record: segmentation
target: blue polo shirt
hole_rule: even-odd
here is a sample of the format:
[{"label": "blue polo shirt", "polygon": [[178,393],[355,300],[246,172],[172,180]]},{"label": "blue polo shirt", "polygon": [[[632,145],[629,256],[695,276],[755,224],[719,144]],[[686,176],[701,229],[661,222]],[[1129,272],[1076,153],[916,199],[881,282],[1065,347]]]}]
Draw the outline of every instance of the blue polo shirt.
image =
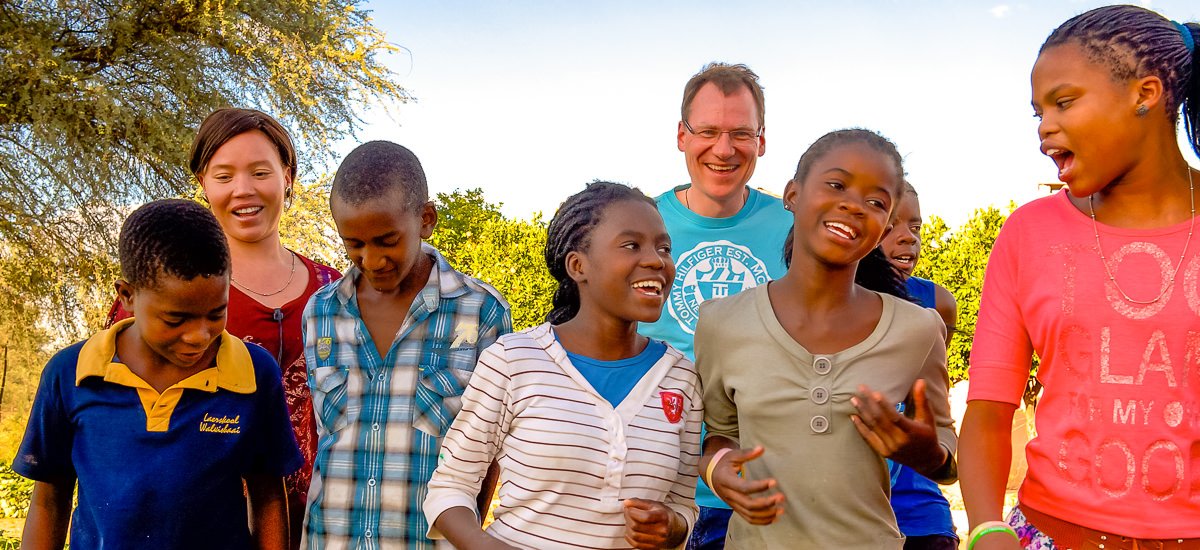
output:
[{"label": "blue polo shirt", "polygon": [[44,369],[24,438],[12,469],[37,481],[78,480],[78,504],[72,515],[70,538],[72,547],[116,549],[166,548],[179,549],[252,549],[242,478],[251,475],[282,476],[297,470],[302,463],[289,420],[282,389],[280,370],[269,353],[257,346],[249,346],[226,332],[221,335],[215,366],[199,372],[159,393],[122,363],[114,362],[116,335],[135,321],[131,318],[57,353]]}]

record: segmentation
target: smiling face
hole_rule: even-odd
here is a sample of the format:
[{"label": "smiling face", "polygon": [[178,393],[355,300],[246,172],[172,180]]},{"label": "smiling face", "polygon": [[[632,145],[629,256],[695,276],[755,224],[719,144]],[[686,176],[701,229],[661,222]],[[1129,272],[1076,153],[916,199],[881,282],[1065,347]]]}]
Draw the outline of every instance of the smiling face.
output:
[{"label": "smiling face", "polygon": [[671,257],[671,242],[658,210],[649,202],[638,200],[622,200],[605,206],[599,223],[592,229],[587,252],[572,251],[566,259],[569,272],[580,288],[580,313],[588,311],[604,314],[625,322],[653,322],[659,319],[668,292],[674,280],[675,267]]},{"label": "smiling face", "polygon": [[215,355],[216,349],[213,345],[225,329],[228,300],[229,279],[227,275],[207,277],[202,275],[188,280],[160,273],[152,287],[136,287],[124,281],[117,282],[117,290],[123,306],[136,318],[133,327],[158,367],[172,366],[189,370]]},{"label": "smiling face", "polygon": [[906,277],[911,275],[920,258],[921,246],[920,230],[923,222],[917,196],[911,192],[904,192],[900,197],[894,208],[893,222],[890,229],[885,234],[880,245],[889,262]]},{"label": "smiling face", "polygon": [[282,213],[286,189],[292,185],[291,177],[283,165],[277,148],[261,130],[251,130],[229,139],[217,150],[198,177],[213,213],[230,240],[253,243],[278,235],[279,220]]},{"label": "smiling face", "polygon": [[1053,160],[1058,170],[1058,178],[1069,186],[1071,193],[1078,197],[1084,197],[1104,188],[1130,171],[1140,154],[1138,148],[1129,145],[1142,142],[1135,112],[1139,102],[1137,84],[1115,82],[1109,68],[1091,61],[1077,44],[1069,42],[1045,50],[1039,57],[1032,71],[1032,103],[1035,115],[1040,118],[1038,129],[1042,152]]},{"label": "smiling face", "polygon": [[744,86],[727,96],[714,83],[707,83],[697,92],[688,110],[688,125],[699,134],[711,129],[721,132],[715,139],[707,139],[688,130],[681,120],[678,127],[677,142],[679,150],[684,152],[693,192],[701,193],[719,204],[740,196],[754,171],[757,158],[765,154],[765,139],[763,135],[747,141],[734,140],[729,132],[739,130],[757,134],[760,128],[755,100],[749,89]]},{"label": "smiling face", "polygon": [[350,204],[335,193],[331,199],[331,212],[349,258],[362,272],[362,282],[379,292],[388,293],[426,283],[413,280],[417,263],[421,256],[421,240],[430,237],[437,220],[436,211],[432,203],[426,203],[416,212],[395,205],[403,204],[403,193],[394,189],[387,196],[357,204]]},{"label": "smiling face", "polygon": [[785,189],[784,201],[793,210],[795,233],[793,251],[793,261],[808,256],[825,265],[843,267],[854,265],[877,245],[889,222],[895,199],[899,194],[903,184],[895,162],[887,155],[863,143],[850,142],[832,146],[822,157],[815,159],[802,182],[790,181]]}]

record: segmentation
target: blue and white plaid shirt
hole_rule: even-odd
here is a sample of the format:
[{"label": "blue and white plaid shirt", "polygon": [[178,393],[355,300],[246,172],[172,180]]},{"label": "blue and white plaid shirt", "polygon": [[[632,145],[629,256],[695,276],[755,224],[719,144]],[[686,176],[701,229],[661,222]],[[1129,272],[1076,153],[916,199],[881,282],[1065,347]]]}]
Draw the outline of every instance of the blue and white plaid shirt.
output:
[{"label": "blue and white plaid shirt", "polygon": [[305,548],[314,550],[414,548],[427,549],[449,546],[424,537],[429,527],[421,509],[429,480],[436,466],[441,439],[461,408],[461,398],[481,351],[512,329],[509,306],[493,287],[455,271],[433,247],[423,243],[421,250],[436,260],[427,285],[417,294],[401,327],[382,358],[362,320],[356,297],[356,285],[362,273],[354,267],[340,280],[320,288],[310,300],[302,317],[305,351],[319,439],[304,529]]}]

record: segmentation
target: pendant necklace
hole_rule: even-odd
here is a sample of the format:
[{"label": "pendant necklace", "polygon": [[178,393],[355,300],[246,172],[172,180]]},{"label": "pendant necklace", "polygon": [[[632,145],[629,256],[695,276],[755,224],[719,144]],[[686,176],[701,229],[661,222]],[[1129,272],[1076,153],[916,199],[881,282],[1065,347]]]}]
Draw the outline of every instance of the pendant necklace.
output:
[{"label": "pendant necklace", "polygon": [[1188,166],[1189,196],[1191,203],[1189,232],[1186,239],[1184,247],[1176,267],[1158,295],[1151,300],[1136,300],[1130,297],[1119,285],[1110,269],[1100,244],[1100,240],[1093,203],[1093,195],[1089,195],[1088,199],[1089,211],[1092,222],[1096,246],[1107,276],[1113,285],[1126,301],[1136,304],[1143,305],[1153,304],[1159,301],[1173,285],[1184,260],[1194,231],[1196,213],[1192,170]]},{"label": "pendant necklace", "polygon": [[242,283],[238,282],[232,275],[232,269],[230,276],[231,282],[236,285],[241,289],[258,296],[263,297],[270,297],[281,293],[289,287],[293,280],[296,269],[296,253],[289,251],[291,258],[291,270],[288,278],[284,285],[276,291],[267,293],[261,293],[251,289]]}]

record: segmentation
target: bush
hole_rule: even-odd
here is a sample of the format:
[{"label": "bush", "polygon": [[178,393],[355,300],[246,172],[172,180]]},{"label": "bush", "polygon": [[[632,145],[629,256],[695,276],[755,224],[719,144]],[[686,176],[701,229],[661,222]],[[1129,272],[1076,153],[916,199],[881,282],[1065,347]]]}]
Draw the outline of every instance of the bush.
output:
[{"label": "bush", "polygon": [[[34,482],[21,476],[11,469],[9,464],[0,462],[0,517],[7,518],[22,518],[26,516],[30,503]],[[8,548],[7,544],[9,540],[0,533],[0,550]]]}]

